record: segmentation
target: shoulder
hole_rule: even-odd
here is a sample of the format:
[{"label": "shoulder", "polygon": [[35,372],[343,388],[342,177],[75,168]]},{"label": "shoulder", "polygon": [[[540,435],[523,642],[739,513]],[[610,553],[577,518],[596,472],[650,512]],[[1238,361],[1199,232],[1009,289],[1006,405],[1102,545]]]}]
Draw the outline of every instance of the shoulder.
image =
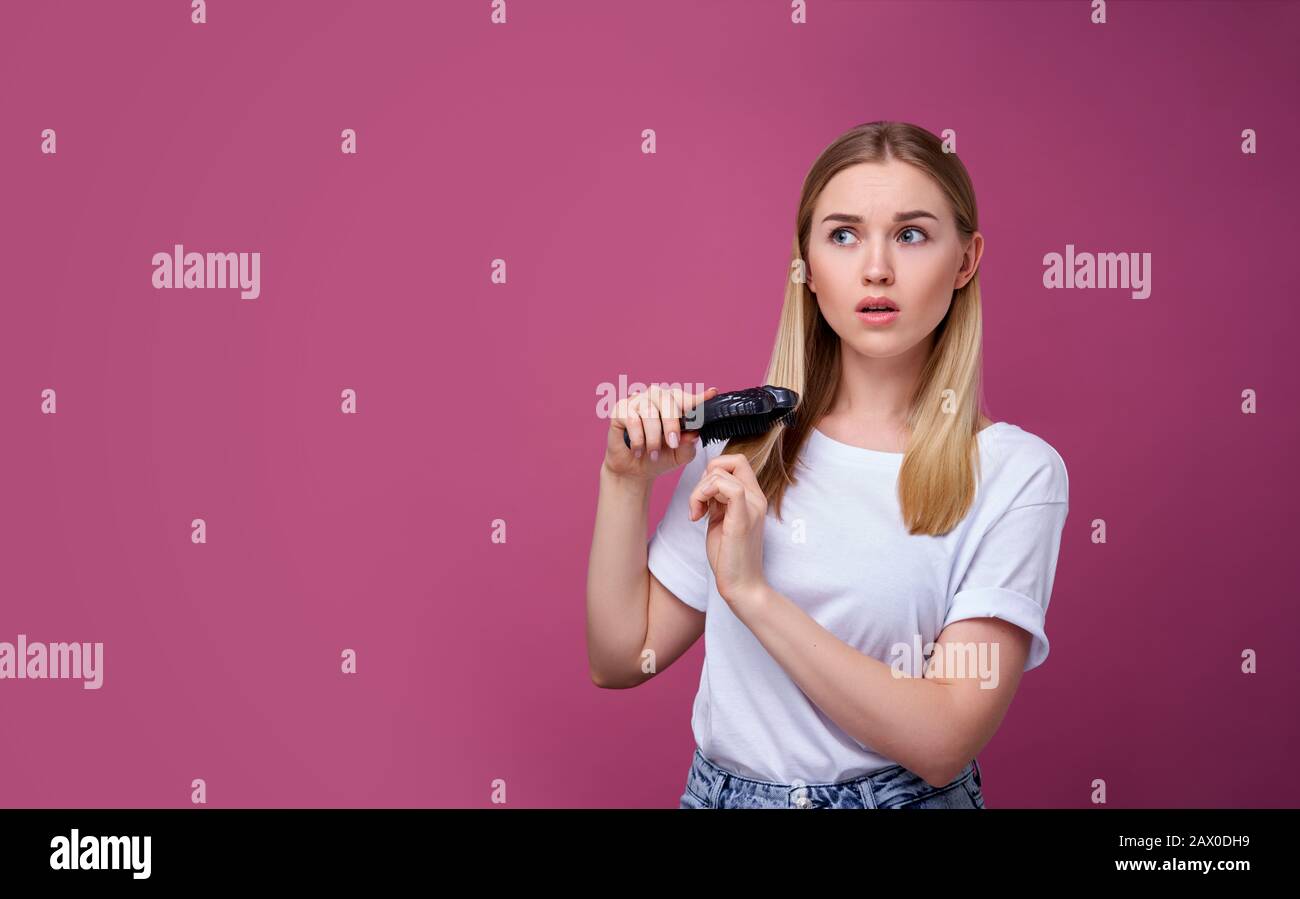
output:
[{"label": "shoulder", "polygon": [[1068,502],[1069,488],[1068,471],[1063,457],[1048,441],[1037,435],[1008,422],[999,422],[991,426],[981,447],[981,463],[983,478],[1007,493],[1011,505],[1023,505],[1052,502]]}]

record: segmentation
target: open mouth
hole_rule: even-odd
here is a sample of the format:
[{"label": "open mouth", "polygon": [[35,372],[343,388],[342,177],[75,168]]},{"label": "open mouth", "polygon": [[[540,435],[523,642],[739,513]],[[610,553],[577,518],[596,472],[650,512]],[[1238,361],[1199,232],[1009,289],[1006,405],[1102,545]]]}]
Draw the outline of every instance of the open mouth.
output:
[{"label": "open mouth", "polygon": [[865,298],[858,306],[856,310],[859,313],[882,313],[895,312],[899,311],[897,305],[891,300],[887,298]]},{"label": "open mouth", "polygon": [[855,315],[865,324],[882,325],[894,322],[900,315],[898,308],[887,303],[872,302],[860,305]]}]

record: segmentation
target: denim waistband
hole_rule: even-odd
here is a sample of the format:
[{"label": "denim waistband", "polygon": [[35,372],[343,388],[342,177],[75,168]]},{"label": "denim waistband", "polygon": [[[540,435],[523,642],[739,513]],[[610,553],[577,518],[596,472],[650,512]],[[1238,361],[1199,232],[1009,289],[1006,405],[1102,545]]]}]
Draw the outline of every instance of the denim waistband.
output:
[{"label": "denim waistband", "polygon": [[950,783],[937,787],[900,765],[894,765],[857,777],[832,783],[775,783],[742,776],[710,761],[697,746],[694,754],[681,807],[740,808],[748,807],[791,808],[891,808],[918,807],[983,808],[982,781],[977,760],[972,759]]}]

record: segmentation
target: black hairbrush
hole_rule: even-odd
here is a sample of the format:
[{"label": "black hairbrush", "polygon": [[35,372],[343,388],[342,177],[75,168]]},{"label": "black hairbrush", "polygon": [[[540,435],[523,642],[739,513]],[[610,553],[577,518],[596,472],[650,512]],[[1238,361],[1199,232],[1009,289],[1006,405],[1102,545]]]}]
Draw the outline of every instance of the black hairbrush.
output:
[{"label": "black hairbrush", "polygon": [[[798,394],[789,389],[767,385],[719,394],[689,412],[687,417],[679,419],[682,431],[699,430],[701,443],[706,446],[716,440],[763,435],[778,424],[786,424],[791,421],[798,403]],[[623,439],[626,446],[631,447],[628,431],[624,430]]]}]

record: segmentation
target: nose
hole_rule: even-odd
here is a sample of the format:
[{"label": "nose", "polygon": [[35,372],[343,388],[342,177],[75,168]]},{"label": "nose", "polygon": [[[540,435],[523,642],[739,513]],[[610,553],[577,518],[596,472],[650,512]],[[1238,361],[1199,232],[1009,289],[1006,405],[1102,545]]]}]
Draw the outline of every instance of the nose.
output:
[{"label": "nose", "polygon": [[889,256],[890,251],[887,244],[879,244],[868,241],[865,245],[862,273],[864,284],[892,284],[892,262]]}]

